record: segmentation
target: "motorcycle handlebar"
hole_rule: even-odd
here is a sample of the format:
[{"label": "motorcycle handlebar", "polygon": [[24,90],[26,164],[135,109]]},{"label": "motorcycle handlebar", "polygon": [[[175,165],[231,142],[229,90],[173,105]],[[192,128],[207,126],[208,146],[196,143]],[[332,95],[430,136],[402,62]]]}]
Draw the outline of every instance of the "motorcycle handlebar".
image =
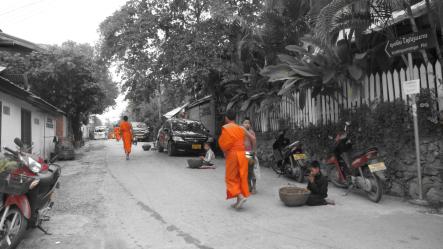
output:
[{"label": "motorcycle handlebar", "polygon": [[13,154],[14,155],[18,155],[18,152],[11,149],[7,147],[4,147],[5,150]]}]

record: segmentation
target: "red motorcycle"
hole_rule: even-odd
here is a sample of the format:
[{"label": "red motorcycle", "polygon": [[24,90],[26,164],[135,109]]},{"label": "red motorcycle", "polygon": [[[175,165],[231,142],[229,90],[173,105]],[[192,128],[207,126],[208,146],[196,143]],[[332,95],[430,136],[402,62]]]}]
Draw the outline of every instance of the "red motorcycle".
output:
[{"label": "red motorcycle", "polygon": [[351,124],[347,121],[343,132],[339,132],[335,139],[335,147],[333,151],[326,161],[329,164],[333,165],[330,169],[329,174],[329,178],[333,184],[339,187],[352,189],[354,188],[362,190],[365,192],[370,200],[377,203],[381,200],[383,193],[382,180],[384,177],[383,171],[387,169],[384,163],[378,160],[378,150],[376,147],[372,147],[366,150],[355,153],[352,152],[352,144],[348,134],[348,128]]},{"label": "red motorcycle", "polygon": [[15,151],[6,147],[4,153],[7,159],[15,165],[10,168],[4,168],[4,171],[0,173],[0,237],[0,249],[12,249],[17,247],[28,227],[38,228],[46,234],[48,234],[41,226],[42,222],[49,220],[48,212],[50,211],[53,205],[52,197],[55,189],[59,187],[59,179],[61,172],[60,167],[56,165],[44,163],[42,158],[34,159],[32,154],[27,151],[20,139],[16,138],[14,141],[19,149]]}]

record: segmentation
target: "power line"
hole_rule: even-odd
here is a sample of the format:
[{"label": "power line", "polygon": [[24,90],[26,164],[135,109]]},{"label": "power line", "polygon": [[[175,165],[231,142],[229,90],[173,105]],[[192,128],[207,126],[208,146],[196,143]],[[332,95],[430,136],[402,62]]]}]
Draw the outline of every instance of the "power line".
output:
[{"label": "power line", "polygon": [[[20,16],[23,18],[21,18],[18,16],[14,17],[16,18],[12,18],[8,21],[13,25],[15,25],[29,19],[39,15],[43,13],[43,12],[47,10],[47,6],[40,6],[40,8],[37,8],[29,11],[25,16]],[[54,0],[49,0],[50,1],[46,3],[48,4]],[[47,1],[47,0],[40,0],[40,2]]]},{"label": "power line", "polygon": [[0,13],[0,16],[9,14],[21,9],[26,8],[33,5],[37,4],[41,2],[45,1],[47,0],[37,0],[37,1],[26,4],[13,9],[8,10],[4,12]]}]

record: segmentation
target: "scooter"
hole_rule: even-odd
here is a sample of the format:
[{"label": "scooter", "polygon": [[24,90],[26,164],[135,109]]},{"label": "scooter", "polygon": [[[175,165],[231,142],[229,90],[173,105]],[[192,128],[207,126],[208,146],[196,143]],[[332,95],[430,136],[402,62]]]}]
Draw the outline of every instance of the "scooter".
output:
[{"label": "scooter", "polygon": [[285,138],[285,132],[279,133],[279,135],[273,145],[275,163],[272,164],[272,167],[275,172],[280,175],[284,175],[294,179],[300,183],[304,181],[305,176],[307,172],[307,165],[306,156],[303,151],[301,142],[296,140],[293,144],[289,144],[289,139]]},{"label": "scooter", "polygon": [[17,167],[0,173],[0,200],[1,204],[0,215],[0,249],[15,249],[22,239],[28,227],[37,228],[46,234],[50,234],[41,227],[42,222],[50,220],[48,214],[54,203],[52,199],[55,189],[59,187],[59,179],[61,172],[60,166],[44,163],[42,158],[35,159],[33,155],[26,151],[24,146],[20,139],[16,138],[14,141],[18,148],[16,151],[5,147],[5,157],[9,160],[17,163]]},{"label": "scooter", "polygon": [[[384,174],[383,172],[386,168],[385,163],[378,160],[378,150],[375,146],[363,151],[355,153],[351,153],[352,149],[352,143],[348,135],[348,127],[350,126],[350,122],[346,122],[343,132],[339,132],[336,136],[334,149],[330,156],[326,160],[327,164],[333,165],[330,169],[329,174],[329,178],[334,185],[344,188],[348,188],[348,192],[352,189],[359,189],[364,191],[370,200],[377,203],[381,200],[383,194],[382,183],[382,179],[384,179]],[[345,160],[346,157],[350,159]]]}]

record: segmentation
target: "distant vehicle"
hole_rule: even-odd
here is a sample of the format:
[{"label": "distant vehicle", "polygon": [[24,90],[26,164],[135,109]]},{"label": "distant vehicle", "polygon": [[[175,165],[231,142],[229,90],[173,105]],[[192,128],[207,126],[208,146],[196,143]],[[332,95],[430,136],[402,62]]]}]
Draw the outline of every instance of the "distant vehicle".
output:
[{"label": "distant vehicle", "polygon": [[108,131],[106,130],[108,130],[106,126],[96,126],[94,129],[94,138],[95,140],[102,139],[107,139],[108,135]]},{"label": "distant vehicle", "polygon": [[133,139],[137,141],[141,141],[148,142],[149,136],[149,127],[145,124],[147,123],[139,122],[131,122],[133,129]]},{"label": "distant vehicle", "polygon": [[204,152],[203,145],[206,142],[210,143],[214,143],[214,138],[209,134],[209,130],[205,128],[203,124],[199,121],[196,121],[184,119],[177,119],[173,118],[166,121],[160,129],[158,135],[157,139],[157,143],[158,151],[163,152],[166,148],[169,156],[175,156],[178,152],[191,153],[195,154]]}]

